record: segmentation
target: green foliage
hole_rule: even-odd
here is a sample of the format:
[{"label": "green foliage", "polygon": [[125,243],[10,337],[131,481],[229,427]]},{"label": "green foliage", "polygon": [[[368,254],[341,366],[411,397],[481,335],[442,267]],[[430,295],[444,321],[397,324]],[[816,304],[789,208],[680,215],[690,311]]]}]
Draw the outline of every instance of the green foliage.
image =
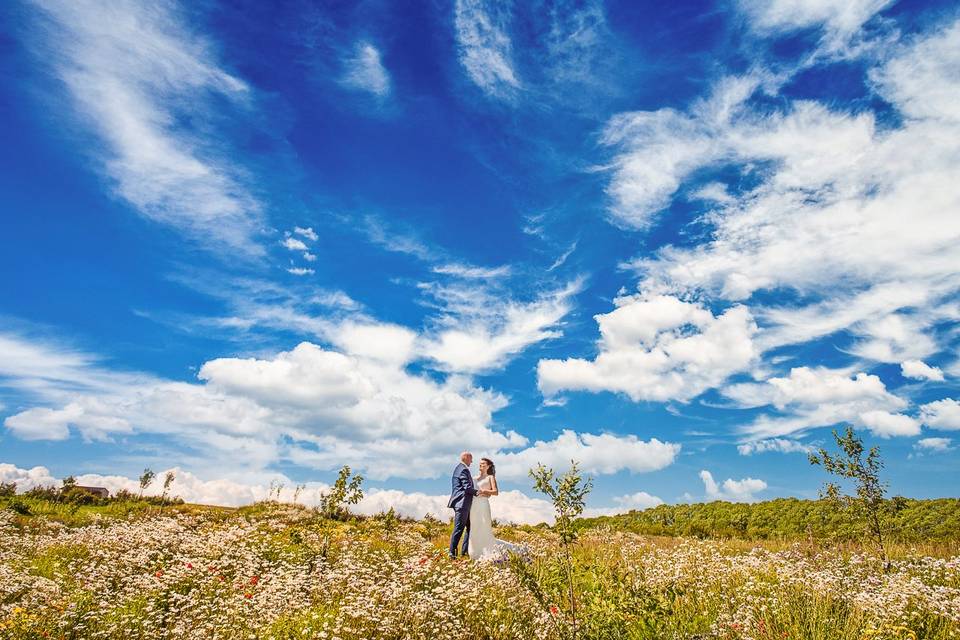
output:
[{"label": "green foliage", "polygon": [[14,498],[7,503],[7,508],[20,515],[28,516],[32,513],[27,503],[21,499]]},{"label": "green foliage", "polygon": [[12,482],[7,483],[5,482],[0,482],[0,497],[11,497],[15,495],[17,486],[16,483]]},{"label": "green foliage", "polygon": [[330,490],[321,497],[319,511],[325,518],[337,520],[346,520],[349,516],[346,506],[359,503],[363,496],[362,485],[364,478],[359,474],[353,475],[349,466],[343,466],[340,471],[336,480]]},{"label": "green foliage", "polygon": [[553,470],[539,463],[537,468],[529,470],[529,475],[534,481],[534,489],[548,496],[554,506],[556,519],[556,528],[565,545],[576,541],[577,534],[571,523],[583,512],[586,497],[592,489],[592,478],[587,478],[585,482],[579,473],[578,465],[575,461],[571,461],[571,469],[557,478]]},{"label": "green foliage", "polygon": [[139,478],[139,497],[142,497],[143,493],[152,483],[156,475],[154,471],[149,468],[145,468],[142,474]]},{"label": "green foliage", "polygon": [[585,506],[586,497],[592,489],[592,478],[584,480],[580,474],[576,461],[571,460],[571,468],[562,475],[556,476],[554,470],[541,464],[528,472],[534,483],[534,489],[550,498],[555,510],[555,529],[559,534],[564,553],[564,560],[567,579],[570,620],[569,630],[571,639],[577,638],[577,606],[574,570],[570,546],[577,540],[577,532],[572,523],[582,513]]},{"label": "green foliage", "polygon": [[885,560],[887,555],[884,543],[885,519],[890,512],[902,507],[902,500],[889,501],[885,499],[887,485],[879,478],[883,463],[877,447],[870,447],[864,460],[864,443],[855,433],[849,425],[841,437],[835,430],[832,434],[841,453],[833,455],[823,448],[809,456],[810,464],[823,466],[827,472],[840,478],[854,481],[857,495],[845,495],[839,485],[831,482],[826,483],[821,495],[824,500],[841,508],[862,524],[867,534],[878,546]]},{"label": "green foliage", "polygon": [[[623,514],[576,520],[574,524],[578,530],[606,526],[614,529],[649,535],[678,537],[723,538],[750,540],[811,540],[854,541],[862,538],[863,526],[849,518],[839,506],[824,500],[804,500],[793,498],[782,498],[752,504],[717,501],[711,503],[663,505],[641,511],[633,511]],[[885,538],[895,542],[906,543],[960,540],[960,499],[950,498],[923,500],[896,497],[889,501]]]}]

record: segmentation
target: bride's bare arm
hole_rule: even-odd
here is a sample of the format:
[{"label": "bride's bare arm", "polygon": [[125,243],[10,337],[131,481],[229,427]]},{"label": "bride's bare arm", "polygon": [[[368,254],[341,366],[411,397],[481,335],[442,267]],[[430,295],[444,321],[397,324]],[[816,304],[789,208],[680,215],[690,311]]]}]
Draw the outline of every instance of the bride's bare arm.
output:
[{"label": "bride's bare arm", "polygon": [[491,496],[495,496],[499,495],[499,492],[495,476],[491,476],[490,487],[492,488],[488,491],[487,495]]}]

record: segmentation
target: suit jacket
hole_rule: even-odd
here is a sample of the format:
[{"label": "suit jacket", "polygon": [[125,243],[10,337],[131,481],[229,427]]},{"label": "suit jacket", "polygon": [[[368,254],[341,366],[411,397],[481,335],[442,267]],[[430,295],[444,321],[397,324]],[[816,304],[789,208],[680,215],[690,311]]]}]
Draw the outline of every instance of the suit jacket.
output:
[{"label": "suit jacket", "polygon": [[473,497],[477,495],[478,491],[475,486],[468,467],[464,463],[459,463],[455,468],[452,477],[452,492],[447,506],[456,510],[465,508],[469,509],[471,505]]}]

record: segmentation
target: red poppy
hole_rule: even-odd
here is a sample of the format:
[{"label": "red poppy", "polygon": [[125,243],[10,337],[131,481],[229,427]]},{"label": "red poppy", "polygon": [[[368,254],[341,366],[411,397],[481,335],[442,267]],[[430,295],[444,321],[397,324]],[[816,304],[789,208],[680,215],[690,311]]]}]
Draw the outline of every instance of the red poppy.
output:
[{"label": "red poppy", "polygon": [[163,571],[161,570],[159,570],[155,572],[155,577],[159,578],[163,575]]},{"label": "red poppy", "polygon": [[419,565],[421,566],[425,564],[429,559],[428,557],[424,557],[419,560]]},{"label": "red poppy", "polygon": [[250,578],[250,583],[251,585],[255,585],[259,582],[259,578],[258,576],[254,576]]},{"label": "red poppy", "polygon": [[248,599],[252,598],[252,594],[250,593],[245,593],[244,597],[247,599]]},{"label": "red poppy", "polygon": [[193,569],[193,567],[192,563],[187,562],[185,566],[189,569]]},{"label": "red poppy", "polygon": [[556,616],[560,613],[558,609],[555,605],[551,605],[549,608],[551,615]]}]

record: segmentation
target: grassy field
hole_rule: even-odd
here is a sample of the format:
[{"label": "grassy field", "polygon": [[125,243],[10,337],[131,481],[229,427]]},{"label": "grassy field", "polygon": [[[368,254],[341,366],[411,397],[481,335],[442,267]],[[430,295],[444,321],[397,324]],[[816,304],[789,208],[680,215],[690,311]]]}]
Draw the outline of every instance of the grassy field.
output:
[{"label": "grassy field", "polygon": [[[344,522],[328,520],[303,507],[266,503],[239,509],[179,505],[165,508],[122,502],[98,507],[55,504],[0,499],[0,638],[224,638],[264,639],[320,638],[348,640],[372,638],[570,638],[574,629],[558,538],[547,528],[501,527],[497,535],[528,546],[530,558],[495,564],[452,562],[445,557],[447,526],[436,522],[409,522],[386,516]],[[876,555],[854,543],[832,544],[655,537],[600,526],[584,530],[573,556],[579,638],[780,639],[960,638],[960,562],[955,541],[894,545],[892,566],[886,571]]]}]

